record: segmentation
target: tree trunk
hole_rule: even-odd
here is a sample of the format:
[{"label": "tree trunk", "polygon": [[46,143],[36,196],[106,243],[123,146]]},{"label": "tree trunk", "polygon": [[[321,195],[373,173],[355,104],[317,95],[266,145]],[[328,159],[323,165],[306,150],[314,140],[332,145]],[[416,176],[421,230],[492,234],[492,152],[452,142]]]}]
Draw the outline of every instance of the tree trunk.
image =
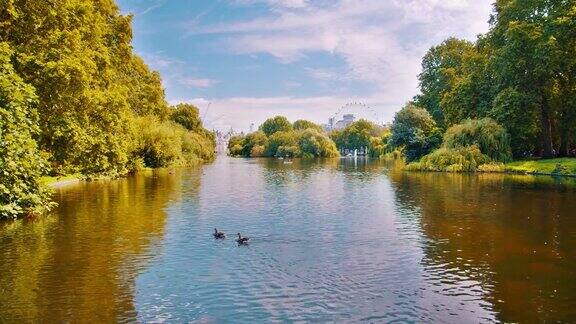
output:
[{"label": "tree trunk", "polygon": [[548,99],[544,94],[542,97],[542,102],[540,107],[541,131],[543,149],[542,156],[544,158],[553,158],[554,156],[552,136],[552,128],[550,116],[550,108],[549,104]]}]

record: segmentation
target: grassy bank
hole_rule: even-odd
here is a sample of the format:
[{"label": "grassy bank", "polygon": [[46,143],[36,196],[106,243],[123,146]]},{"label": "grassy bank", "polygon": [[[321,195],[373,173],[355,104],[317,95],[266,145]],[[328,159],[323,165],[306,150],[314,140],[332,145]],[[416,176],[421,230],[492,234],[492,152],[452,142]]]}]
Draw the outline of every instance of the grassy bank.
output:
[{"label": "grassy bank", "polygon": [[504,165],[504,171],[514,173],[542,174],[547,175],[576,176],[576,158],[558,158],[554,159],[516,161]]},{"label": "grassy bank", "polygon": [[485,161],[481,161],[477,158],[458,155],[452,159],[448,159],[442,154],[437,154],[443,159],[434,159],[435,155],[431,155],[427,158],[420,161],[411,163],[405,166],[403,170],[412,171],[449,172],[468,172],[501,173],[526,174],[540,175],[563,176],[576,177],[576,158],[561,158],[551,159],[523,160],[511,162],[505,164],[501,163]]}]

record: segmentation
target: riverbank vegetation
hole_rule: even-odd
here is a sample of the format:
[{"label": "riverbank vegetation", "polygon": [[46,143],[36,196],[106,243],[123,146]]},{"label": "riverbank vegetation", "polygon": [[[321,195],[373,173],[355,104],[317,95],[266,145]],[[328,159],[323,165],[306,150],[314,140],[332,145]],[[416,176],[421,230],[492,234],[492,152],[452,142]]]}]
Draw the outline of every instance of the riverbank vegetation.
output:
[{"label": "riverbank vegetation", "polygon": [[70,174],[80,174],[84,177],[115,177],[146,167],[160,167],[193,163],[214,158],[214,136],[202,127],[197,108],[185,104],[172,107],[166,101],[159,74],[150,70],[132,50],[131,17],[121,15],[114,1],[65,0],[56,2],[7,0],[0,9],[0,140],[3,144],[0,148],[0,218],[12,218],[39,211],[49,205],[49,195],[39,179],[43,176],[60,176]]},{"label": "riverbank vegetation", "polygon": [[339,150],[350,152],[356,150],[362,151],[367,149],[370,156],[374,157],[378,157],[385,153],[385,146],[390,135],[390,130],[366,120],[361,119],[352,123],[343,129],[341,130],[334,130],[330,132],[329,136],[335,143]]},{"label": "riverbank vegetation", "polygon": [[335,157],[339,156],[338,149],[332,140],[323,132],[321,127],[309,121],[300,120],[292,124],[284,116],[276,116],[265,121],[260,127],[258,131],[244,135],[238,135],[231,138],[228,144],[228,148],[230,156],[255,157],[302,157],[306,158],[321,157]]},{"label": "riverbank vegetation", "polygon": [[[572,164],[574,160],[536,161],[532,160],[576,156],[576,58],[573,54],[576,47],[576,4],[563,1],[496,1],[488,34],[480,35],[476,43],[452,38],[430,49],[422,61],[422,72],[419,76],[421,93],[395,116],[387,151],[401,150],[408,163],[407,169],[437,171],[485,171],[494,170],[540,172],[551,173],[559,164],[566,174],[571,167],[563,168],[563,163]],[[530,161],[509,163],[513,159],[530,159]]]},{"label": "riverbank vegetation", "polygon": [[307,120],[300,120],[290,123],[286,117],[276,116],[267,120],[260,126],[258,131],[243,135],[238,135],[231,138],[228,144],[228,151],[231,156],[242,157],[301,157],[305,158],[324,157],[328,158],[340,156],[340,152],[350,152],[356,150],[368,150],[368,154],[375,157],[385,154],[386,144],[391,132],[387,129],[365,120],[359,120],[340,130],[334,130],[328,133],[319,125]]},{"label": "riverbank vegetation", "polygon": [[504,167],[504,171],[514,173],[540,174],[557,175],[569,175],[576,176],[576,159],[572,158],[558,158],[556,159],[534,160],[517,161],[505,164]]}]

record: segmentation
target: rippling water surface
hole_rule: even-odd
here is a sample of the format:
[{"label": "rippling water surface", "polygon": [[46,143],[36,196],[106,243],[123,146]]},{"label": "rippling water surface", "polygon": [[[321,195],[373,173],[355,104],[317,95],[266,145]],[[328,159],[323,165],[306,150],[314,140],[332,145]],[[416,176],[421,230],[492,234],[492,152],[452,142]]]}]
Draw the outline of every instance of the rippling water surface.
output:
[{"label": "rippling water surface", "polygon": [[[0,224],[0,322],[34,321],[107,322],[268,322],[272,321],[369,322],[391,322],[395,321],[469,323],[485,322],[570,321],[576,317],[576,188],[574,180],[501,175],[462,175],[401,172],[397,166],[385,162],[347,159],[318,161],[251,160],[220,158],[212,164],[193,169],[162,171],[111,182],[85,183],[57,190],[58,207],[51,218]],[[233,237],[237,231],[253,239],[249,246],[236,246]],[[227,240],[217,241],[210,236],[215,226],[229,234]]]}]

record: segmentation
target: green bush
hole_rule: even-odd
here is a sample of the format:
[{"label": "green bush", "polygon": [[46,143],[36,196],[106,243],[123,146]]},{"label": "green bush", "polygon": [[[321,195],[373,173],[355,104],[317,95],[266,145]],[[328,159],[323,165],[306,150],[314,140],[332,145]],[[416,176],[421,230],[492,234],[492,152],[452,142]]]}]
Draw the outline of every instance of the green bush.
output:
[{"label": "green bush", "polygon": [[184,164],[188,164],[196,162],[212,160],[215,156],[214,149],[214,140],[211,133],[199,132],[183,131],[182,134],[182,155],[184,159]]},{"label": "green bush", "polygon": [[477,171],[479,166],[491,162],[491,158],[482,153],[478,147],[474,145],[473,146],[454,148],[449,148],[443,147],[421,158],[420,161],[408,164],[405,168],[406,170],[415,171],[436,171],[459,172],[469,172]]},{"label": "green bush", "polygon": [[280,147],[284,147],[283,151],[287,150],[290,151],[286,148],[291,147],[298,147],[298,138],[296,133],[292,131],[281,131],[275,133],[268,138],[268,143],[266,149],[265,156],[269,157],[280,156],[284,156],[286,155],[279,153]]},{"label": "green bush", "polygon": [[497,173],[506,171],[505,170],[505,166],[503,163],[495,162],[491,162],[489,163],[483,164],[478,167],[478,171],[488,173],[495,172]]},{"label": "green bush", "polygon": [[298,146],[296,145],[283,145],[279,147],[277,151],[276,156],[283,157],[297,157],[301,156],[301,152]]},{"label": "green bush", "polygon": [[261,146],[265,147],[268,143],[268,139],[265,133],[261,131],[257,131],[247,135],[244,139],[244,146],[242,151],[242,155],[246,157],[251,157],[252,149],[256,146]]},{"label": "green bush", "polygon": [[328,137],[324,134],[319,132],[314,129],[310,128],[303,131],[299,134],[298,145],[301,153],[303,157],[338,157],[339,153],[337,148],[334,142]]},{"label": "green bush", "polygon": [[235,135],[230,138],[227,145],[229,155],[232,156],[240,156],[242,155],[242,151],[245,141],[245,137],[242,135]]},{"label": "green bush", "polygon": [[240,144],[235,144],[231,147],[229,147],[229,155],[232,156],[236,157],[238,156],[242,156],[243,146]]},{"label": "green bush", "polygon": [[182,149],[182,140],[183,136],[182,127],[170,122],[162,122],[154,117],[150,116],[148,117],[139,117],[134,120],[135,130],[134,134],[135,142],[134,157],[138,157],[142,159],[146,167],[156,168],[169,166],[177,161],[181,157]]},{"label": "green bush", "polygon": [[372,157],[379,157],[385,154],[385,144],[383,144],[382,138],[376,137],[372,137],[370,140],[369,152],[369,156]]},{"label": "green bush", "polygon": [[212,138],[206,134],[189,131],[180,125],[170,121],[160,121],[155,116],[135,117],[133,130],[134,145],[132,157],[136,161],[141,160],[146,167],[156,168],[174,165],[188,165],[203,160],[211,160],[214,156],[214,149]]},{"label": "green bush", "polygon": [[263,157],[265,152],[265,146],[263,145],[257,145],[253,146],[250,153],[250,157]]},{"label": "green bush", "polygon": [[37,98],[34,92],[34,88],[24,82],[15,72],[10,61],[11,51],[7,43],[0,43],[0,218],[15,218],[26,214],[38,212],[49,206],[47,191],[39,184],[40,177],[47,171],[47,165],[41,155],[34,137],[39,134],[38,119],[36,110]]},{"label": "green bush", "polygon": [[505,129],[493,120],[489,118],[481,119],[469,119],[460,124],[451,127],[445,132],[444,139],[442,146],[446,148],[458,148],[476,145],[484,155],[485,154],[495,161],[502,162],[507,162],[511,160],[511,152],[509,136]]}]

